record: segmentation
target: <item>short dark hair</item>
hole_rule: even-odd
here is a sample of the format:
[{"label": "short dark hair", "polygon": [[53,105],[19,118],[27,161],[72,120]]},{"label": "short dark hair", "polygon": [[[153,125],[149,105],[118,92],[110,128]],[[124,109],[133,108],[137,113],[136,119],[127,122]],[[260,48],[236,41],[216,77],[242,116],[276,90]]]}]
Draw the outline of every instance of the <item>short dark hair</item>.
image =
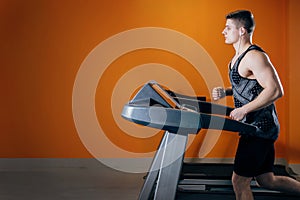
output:
[{"label": "short dark hair", "polygon": [[236,20],[246,29],[249,34],[253,33],[255,27],[255,23],[253,14],[250,11],[246,10],[239,10],[232,12],[226,15],[226,19],[232,19]]}]

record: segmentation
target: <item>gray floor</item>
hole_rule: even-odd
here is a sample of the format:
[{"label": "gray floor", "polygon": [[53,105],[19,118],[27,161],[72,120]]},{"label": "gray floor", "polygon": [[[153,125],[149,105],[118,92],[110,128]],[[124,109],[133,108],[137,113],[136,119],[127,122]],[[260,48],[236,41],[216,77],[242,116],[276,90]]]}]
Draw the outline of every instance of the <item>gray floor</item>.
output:
[{"label": "gray floor", "polygon": [[141,187],[143,183],[143,174],[135,174],[119,172],[106,167],[98,162],[92,162],[92,166],[69,166],[63,167],[59,166],[43,167],[34,167],[30,170],[27,165],[23,169],[14,167],[10,169],[7,167],[0,169],[0,199],[3,200],[82,200],[97,200],[101,199],[114,200],[114,199],[127,200],[137,199]]},{"label": "gray floor", "polygon": [[[133,173],[126,173],[114,170],[105,166],[98,161],[93,159],[0,159],[0,200],[134,200],[138,198],[139,192],[143,184],[143,179],[144,173],[135,174]],[[185,194],[178,194],[178,199],[185,200],[201,199],[228,200],[234,200],[234,194],[225,195],[223,194],[201,194],[201,198],[198,194],[183,193]],[[266,200],[299,199],[299,197],[275,196],[276,197],[266,196],[255,196],[255,200]]]}]

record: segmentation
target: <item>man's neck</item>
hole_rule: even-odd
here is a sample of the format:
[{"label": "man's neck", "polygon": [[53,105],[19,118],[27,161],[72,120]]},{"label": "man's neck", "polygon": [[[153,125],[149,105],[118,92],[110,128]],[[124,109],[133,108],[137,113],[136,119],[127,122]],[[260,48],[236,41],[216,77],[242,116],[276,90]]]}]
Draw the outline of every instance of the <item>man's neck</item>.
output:
[{"label": "man's neck", "polygon": [[236,55],[238,55],[238,56],[248,49],[252,44],[250,40],[246,40],[246,41],[242,39],[239,40],[239,41],[233,44],[234,50],[235,48]]}]

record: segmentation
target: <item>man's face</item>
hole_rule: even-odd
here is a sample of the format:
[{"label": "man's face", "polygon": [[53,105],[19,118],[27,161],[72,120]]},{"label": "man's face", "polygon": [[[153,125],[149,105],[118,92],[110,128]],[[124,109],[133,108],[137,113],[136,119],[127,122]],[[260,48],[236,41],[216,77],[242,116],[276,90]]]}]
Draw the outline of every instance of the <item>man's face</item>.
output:
[{"label": "man's face", "polygon": [[224,30],[222,32],[223,36],[224,34],[225,39],[225,43],[228,44],[232,44],[237,42],[239,38],[239,30],[236,25],[234,21],[235,20],[229,19],[228,20],[227,18],[226,23]]}]

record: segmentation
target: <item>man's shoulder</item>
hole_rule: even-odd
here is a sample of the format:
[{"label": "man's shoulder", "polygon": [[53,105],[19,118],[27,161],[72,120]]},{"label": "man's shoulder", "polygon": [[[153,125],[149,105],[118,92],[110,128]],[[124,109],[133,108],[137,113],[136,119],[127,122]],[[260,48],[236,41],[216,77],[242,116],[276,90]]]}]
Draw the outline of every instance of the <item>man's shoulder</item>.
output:
[{"label": "man's shoulder", "polygon": [[253,50],[248,51],[246,55],[245,56],[245,60],[251,61],[252,60],[253,62],[253,59],[258,60],[263,60],[268,59],[268,57],[266,53],[257,49],[253,49]]},{"label": "man's shoulder", "polygon": [[247,69],[253,72],[256,71],[260,71],[264,69],[269,68],[271,65],[270,59],[269,59],[268,55],[264,52],[257,50],[251,50],[253,51],[249,51],[245,57],[244,62],[244,63]]}]

